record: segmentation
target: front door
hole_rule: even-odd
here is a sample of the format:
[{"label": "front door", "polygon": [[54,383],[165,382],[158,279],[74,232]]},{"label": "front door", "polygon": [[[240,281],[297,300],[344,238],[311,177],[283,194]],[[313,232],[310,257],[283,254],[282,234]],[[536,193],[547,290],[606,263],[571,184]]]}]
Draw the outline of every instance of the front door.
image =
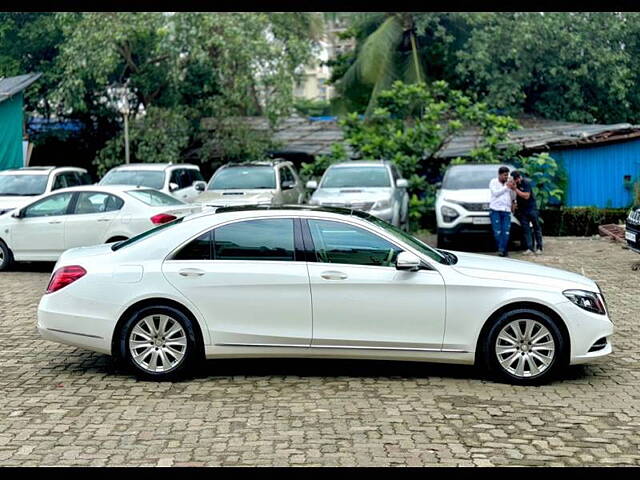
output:
[{"label": "front door", "polygon": [[246,220],[223,225],[203,234],[185,246],[171,259],[164,262],[163,272],[168,281],[195,305],[205,318],[214,343],[219,345],[284,346],[309,347],[311,341],[312,313],[307,267],[302,258],[297,258],[294,243],[294,221],[290,218],[274,218],[272,219]]},{"label": "front door", "polygon": [[71,200],[74,192],[65,192],[51,195],[23,209],[23,216],[16,220],[11,230],[12,247],[16,260],[55,261],[65,249],[64,242],[65,225]]},{"label": "front door", "polygon": [[395,259],[402,249],[374,233],[363,228],[341,222],[309,219],[308,223],[318,262],[308,264],[313,300],[313,347],[396,349],[408,350],[417,349],[440,350],[444,332],[445,310],[445,291],[443,279],[437,270],[423,270],[412,272],[395,270]]}]

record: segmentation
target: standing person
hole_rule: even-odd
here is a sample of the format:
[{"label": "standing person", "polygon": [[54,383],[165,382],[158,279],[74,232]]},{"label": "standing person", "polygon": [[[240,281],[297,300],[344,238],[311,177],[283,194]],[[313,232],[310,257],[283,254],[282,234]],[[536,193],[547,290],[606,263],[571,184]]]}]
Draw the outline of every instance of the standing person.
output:
[{"label": "standing person", "polygon": [[491,180],[489,186],[491,193],[490,206],[490,216],[493,232],[497,245],[499,257],[508,257],[508,246],[512,207],[515,195],[514,192],[515,182],[509,179],[509,169],[503,165],[498,171],[498,177]]},{"label": "standing person", "polygon": [[[517,210],[516,214],[521,224],[523,231],[523,235],[527,249],[524,253],[526,255],[537,254],[541,254],[543,250],[542,237],[537,204],[530,183],[523,178],[522,174],[518,171],[513,171],[511,175],[516,185],[515,189],[517,204]],[[533,228],[533,237],[532,239],[531,225]]]}]

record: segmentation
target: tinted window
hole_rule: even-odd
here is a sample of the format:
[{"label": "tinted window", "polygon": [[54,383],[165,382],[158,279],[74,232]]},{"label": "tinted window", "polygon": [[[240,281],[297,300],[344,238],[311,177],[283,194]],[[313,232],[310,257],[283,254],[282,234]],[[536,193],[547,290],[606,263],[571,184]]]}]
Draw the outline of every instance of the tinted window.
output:
[{"label": "tinted window", "polygon": [[212,230],[203,234],[189,243],[181,249],[178,252],[173,258],[175,260],[211,260],[212,256]]},{"label": "tinted window", "polygon": [[490,181],[498,176],[498,170],[501,164],[486,166],[461,166],[453,167],[447,170],[443,180],[442,187],[444,189],[458,190],[461,189],[488,189]]},{"label": "tinted window", "polygon": [[272,166],[249,166],[245,167],[237,166],[222,169],[215,174],[207,190],[226,189],[276,189],[275,172]]},{"label": "tinted window", "polygon": [[24,215],[26,217],[54,216],[67,214],[68,207],[73,194],[72,192],[66,192],[55,195],[53,195],[34,204],[26,208]]},{"label": "tinted window", "polygon": [[327,172],[325,177],[321,185],[322,188],[340,188],[363,187],[390,187],[390,180],[387,168],[383,166],[377,167],[344,167],[330,168]]},{"label": "tinted window", "polygon": [[93,183],[91,177],[88,173],[84,172],[80,173],[79,174],[80,180],[80,184],[83,185],[87,185]]},{"label": "tinted window", "polygon": [[64,174],[58,174],[55,178],[54,183],[52,187],[52,190],[56,190],[58,189],[65,188],[69,186],[67,182],[66,175]]},{"label": "tinted window", "polygon": [[119,184],[124,185],[129,185],[142,186],[150,188],[162,189],[164,187],[165,173],[162,171],[136,170],[112,170],[100,181],[100,185],[115,185]]},{"label": "tinted window", "polygon": [[120,209],[124,203],[122,199],[105,193],[97,192],[80,192],[77,199],[74,211],[75,214],[80,214],[103,213]]},{"label": "tinted window", "polygon": [[170,179],[170,183],[176,183],[179,189],[188,188],[192,183],[190,179],[189,173],[184,169],[177,169],[172,172]]},{"label": "tinted window", "polygon": [[293,175],[288,167],[282,167],[280,171],[280,183],[282,187],[286,183],[284,182],[289,182],[289,185],[293,185],[295,182]]},{"label": "tinted window", "polygon": [[294,261],[294,242],[293,219],[266,219],[264,220],[251,220],[234,223],[216,228],[214,232],[214,259],[219,260],[257,260]]},{"label": "tinted window", "polygon": [[397,255],[402,250],[384,239],[361,228],[338,222],[315,220],[308,221],[319,262],[380,266],[394,266]]},{"label": "tinted window", "polygon": [[155,190],[131,190],[126,192],[126,193],[149,206],[160,206],[183,205],[184,203],[174,197]]},{"label": "tinted window", "polygon": [[40,195],[45,192],[48,179],[48,175],[0,175],[0,195],[15,196],[31,196]]},{"label": "tinted window", "polygon": [[193,169],[188,169],[187,172],[189,173],[190,177],[190,185],[192,185],[194,181],[204,181],[204,178],[199,170]]},{"label": "tinted window", "polygon": [[81,185],[81,181],[77,172],[69,172],[64,174],[63,174],[66,178],[67,186],[70,187]]}]

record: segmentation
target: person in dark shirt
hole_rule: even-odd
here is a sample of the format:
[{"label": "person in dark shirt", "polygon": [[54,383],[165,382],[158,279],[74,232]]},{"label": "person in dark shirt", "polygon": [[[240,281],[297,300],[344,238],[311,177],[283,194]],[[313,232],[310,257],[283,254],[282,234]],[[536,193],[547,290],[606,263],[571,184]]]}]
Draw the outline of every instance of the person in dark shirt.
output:
[{"label": "person in dark shirt", "polygon": [[516,185],[515,189],[517,205],[516,215],[520,222],[523,230],[523,235],[527,250],[523,253],[526,255],[537,254],[541,254],[543,249],[542,236],[537,205],[530,183],[523,178],[522,174],[518,171],[513,171],[511,175]]}]

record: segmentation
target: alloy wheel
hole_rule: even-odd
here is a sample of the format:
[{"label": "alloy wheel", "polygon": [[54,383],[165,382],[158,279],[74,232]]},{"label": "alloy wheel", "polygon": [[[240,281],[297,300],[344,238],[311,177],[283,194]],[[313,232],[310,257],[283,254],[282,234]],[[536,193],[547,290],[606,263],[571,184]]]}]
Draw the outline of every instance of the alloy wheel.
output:
[{"label": "alloy wheel", "polygon": [[145,317],[136,322],[129,336],[129,350],[134,363],[145,371],[152,373],[165,373],[176,368],[183,360],[187,351],[187,337],[184,327],[176,320],[169,316],[161,314],[154,314]]},{"label": "alloy wheel", "polygon": [[510,322],[502,328],[497,337],[495,344],[495,352],[498,362],[505,371],[518,378],[529,378],[538,376],[550,367],[554,360],[556,353],[556,344],[550,331],[541,322],[531,319],[518,319]]}]

